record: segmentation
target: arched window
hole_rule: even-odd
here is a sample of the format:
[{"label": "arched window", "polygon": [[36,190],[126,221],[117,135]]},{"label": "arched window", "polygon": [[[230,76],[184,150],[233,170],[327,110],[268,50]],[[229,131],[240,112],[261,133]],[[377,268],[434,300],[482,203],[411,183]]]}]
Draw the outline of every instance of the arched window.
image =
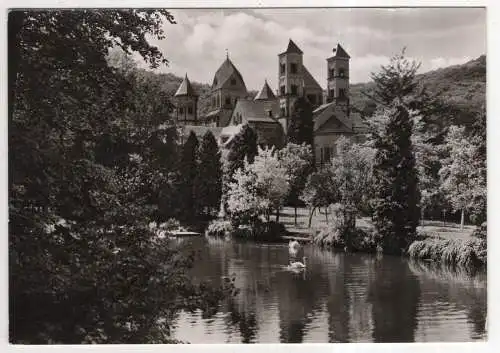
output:
[{"label": "arched window", "polygon": [[344,77],[345,75],[345,69],[341,68],[339,70],[339,77]]},{"label": "arched window", "polygon": [[236,85],[236,80],[237,79],[233,78],[231,80],[231,85]]}]

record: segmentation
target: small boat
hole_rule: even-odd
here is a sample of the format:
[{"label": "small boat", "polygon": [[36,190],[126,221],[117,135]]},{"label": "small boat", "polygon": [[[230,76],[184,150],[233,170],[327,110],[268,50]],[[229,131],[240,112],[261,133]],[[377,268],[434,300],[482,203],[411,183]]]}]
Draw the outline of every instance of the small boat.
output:
[{"label": "small boat", "polygon": [[203,234],[196,232],[181,230],[175,230],[170,232],[169,232],[171,236],[177,237],[186,236],[200,236]]}]

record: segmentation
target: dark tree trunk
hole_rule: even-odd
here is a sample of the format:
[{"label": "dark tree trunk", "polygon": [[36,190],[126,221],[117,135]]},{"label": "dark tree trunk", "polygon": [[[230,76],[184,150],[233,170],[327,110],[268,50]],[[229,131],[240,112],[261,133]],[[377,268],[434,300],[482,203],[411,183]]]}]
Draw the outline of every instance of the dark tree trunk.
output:
[{"label": "dark tree trunk", "polygon": [[281,208],[277,207],[276,212],[276,222],[279,222],[280,213],[280,209]]},{"label": "dark tree trunk", "polygon": [[311,227],[312,219],[312,217],[316,208],[317,207],[313,207],[310,212],[308,224],[309,229]]},{"label": "dark tree trunk", "polygon": [[294,206],[294,225],[297,226],[297,206]]}]

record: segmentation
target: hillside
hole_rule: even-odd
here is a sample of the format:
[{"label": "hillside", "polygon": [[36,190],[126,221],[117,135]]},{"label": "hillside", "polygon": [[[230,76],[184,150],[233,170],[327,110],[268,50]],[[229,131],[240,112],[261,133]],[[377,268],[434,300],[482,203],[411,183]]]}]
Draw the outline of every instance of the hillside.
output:
[{"label": "hillside", "polygon": [[[483,55],[478,58],[461,65],[456,65],[427,72],[417,76],[418,80],[432,93],[436,93],[441,92],[441,96],[444,103],[448,105],[448,113],[446,118],[445,124],[463,124],[468,125],[475,119],[476,113],[480,111],[486,102],[486,56]],[[369,94],[373,91],[374,85],[373,81],[368,83],[356,84],[351,85],[351,104],[357,109],[362,111],[366,109],[369,111],[370,99],[361,93],[365,92]]]}]

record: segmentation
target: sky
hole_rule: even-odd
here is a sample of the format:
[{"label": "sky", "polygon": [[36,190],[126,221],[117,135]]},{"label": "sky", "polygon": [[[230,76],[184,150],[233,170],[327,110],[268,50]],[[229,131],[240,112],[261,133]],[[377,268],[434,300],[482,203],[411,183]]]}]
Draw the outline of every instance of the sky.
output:
[{"label": "sky", "polygon": [[151,40],[152,44],[157,45],[169,61],[169,66],[156,70],[162,72],[170,72],[182,77],[187,73],[191,81],[211,84],[215,73],[226,57],[226,48],[230,58],[241,73],[249,90],[260,90],[266,78],[273,89],[277,89],[278,54],[285,51],[290,37],[302,50],[304,64],[324,89],[326,85],[326,58],[332,55],[332,50],[339,42],[351,57],[350,83],[366,82],[370,80],[370,74],[389,62],[390,57],[400,52],[405,46],[407,56],[421,63],[420,73],[443,67],[464,63],[486,53],[486,10],[479,8],[346,8],[328,9],[322,8],[300,9],[282,8],[256,9],[178,9],[170,10],[178,23],[164,25],[166,38],[160,41]]}]

